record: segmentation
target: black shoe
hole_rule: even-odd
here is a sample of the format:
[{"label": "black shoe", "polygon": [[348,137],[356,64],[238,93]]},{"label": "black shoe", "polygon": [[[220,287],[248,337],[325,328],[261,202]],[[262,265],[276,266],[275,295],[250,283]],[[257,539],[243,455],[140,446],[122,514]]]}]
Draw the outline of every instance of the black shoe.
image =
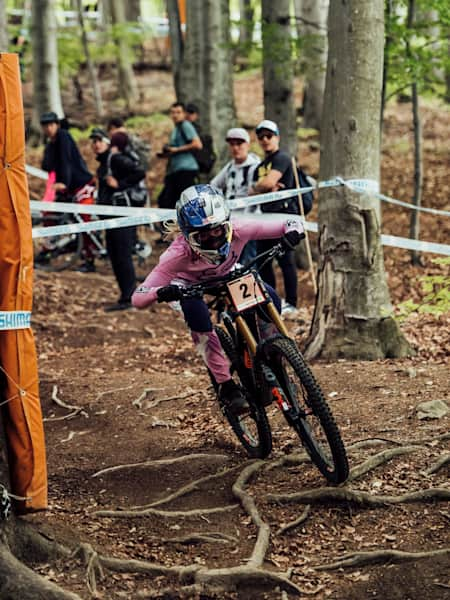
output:
[{"label": "black shoe", "polygon": [[34,259],[34,263],[40,265],[47,265],[49,264],[52,257],[52,255],[51,251],[45,251],[43,250],[38,253]]},{"label": "black shoe", "polygon": [[81,265],[77,268],[77,271],[83,273],[91,273],[96,271],[96,268],[94,262],[90,261],[86,261]]},{"label": "black shoe", "polygon": [[247,401],[238,385],[231,379],[219,385],[218,394],[220,401],[233,412],[238,415],[248,412],[249,406]]},{"label": "black shoe", "polygon": [[131,301],[118,301],[117,303],[107,306],[104,309],[105,312],[109,312],[120,311],[131,309],[133,308]]}]

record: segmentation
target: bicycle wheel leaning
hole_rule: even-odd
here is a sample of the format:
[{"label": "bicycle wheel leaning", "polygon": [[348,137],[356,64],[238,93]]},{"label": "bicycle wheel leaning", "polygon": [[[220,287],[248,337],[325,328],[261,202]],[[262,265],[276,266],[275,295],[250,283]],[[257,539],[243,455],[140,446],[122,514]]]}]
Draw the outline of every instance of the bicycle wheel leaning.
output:
[{"label": "bicycle wheel leaning", "polygon": [[251,458],[265,458],[270,454],[272,447],[272,439],[270,427],[264,407],[258,401],[254,396],[252,391],[254,387],[251,382],[250,375],[246,370],[230,335],[217,325],[215,329],[224,350],[231,363],[230,371],[233,378],[240,386],[250,406],[250,411],[243,415],[236,415],[225,407],[222,406],[225,415],[235,434],[238,438]]},{"label": "bicycle wheel leaning", "polygon": [[347,479],[349,471],[348,462],[344,445],[338,428],[321,390],[306,362],[292,340],[280,338],[267,345],[265,349],[267,364],[271,367],[290,406],[290,410],[284,412],[286,419],[291,427],[295,430],[312,461],[329,482],[336,484],[342,483]]}]

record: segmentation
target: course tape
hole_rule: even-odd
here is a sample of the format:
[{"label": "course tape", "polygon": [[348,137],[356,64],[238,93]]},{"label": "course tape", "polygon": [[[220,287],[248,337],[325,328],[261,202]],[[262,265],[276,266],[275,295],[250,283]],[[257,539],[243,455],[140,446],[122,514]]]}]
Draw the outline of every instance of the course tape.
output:
[{"label": "course tape", "polygon": [[25,329],[31,327],[31,311],[0,311],[0,330],[10,330]]}]

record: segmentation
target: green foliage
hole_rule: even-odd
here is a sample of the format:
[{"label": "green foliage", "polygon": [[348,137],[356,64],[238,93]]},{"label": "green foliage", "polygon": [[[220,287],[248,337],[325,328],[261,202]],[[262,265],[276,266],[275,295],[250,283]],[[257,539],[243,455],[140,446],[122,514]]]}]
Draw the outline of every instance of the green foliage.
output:
[{"label": "green foliage", "polygon": [[[435,274],[423,276],[419,279],[424,295],[420,303],[415,302],[411,299],[401,303],[398,306],[398,316],[402,321],[412,313],[433,314],[438,316],[450,311],[450,274]],[[438,259],[433,260],[433,263],[445,266],[450,266],[450,257]]]},{"label": "green foliage", "polygon": [[80,34],[77,28],[67,28],[58,33],[58,56],[59,74],[61,85],[64,86],[69,79],[78,73],[80,66],[84,59],[84,55],[82,47]]},{"label": "green foliage", "polygon": [[88,132],[87,132],[75,127],[71,128],[69,128],[69,132],[72,137],[77,144],[80,140],[86,140],[88,136]]},{"label": "green foliage", "polygon": [[410,86],[414,82],[418,84],[420,94],[429,91],[436,93],[441,92],[446,70],[450,68],[450,58],[448,52],[448,39],[450,31],[450,5],[448,0],[415,0],[415,15],[412,23],[408,25],[408,16],[409,0],[388,0],[387,5],[389,9],[386,13],[386,54],[385,59],[388,66],[388,82],[394,90],[393,95]]},{"label": "green foliage", "polygon": [[126,127],[130,129],[138,130],[148,129],[160,124],[170,124],[171,122],[170,118],[166,115],[162,113],[158,112],[152,114],[148,116],[134,116],[127,119],[126,123]]}]

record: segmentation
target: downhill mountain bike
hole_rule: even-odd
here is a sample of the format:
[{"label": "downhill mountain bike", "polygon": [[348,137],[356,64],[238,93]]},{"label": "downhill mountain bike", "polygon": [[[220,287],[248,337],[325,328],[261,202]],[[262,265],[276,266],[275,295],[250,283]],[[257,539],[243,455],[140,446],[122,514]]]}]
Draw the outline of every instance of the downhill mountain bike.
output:
[{"label": "downhill mountain bike", "polygon": [[[337,425],[320,387],[295,342],[290,336],[254,264],[262,260],[262,264],[285,251],[280,243],[261,254],[245,266],[238,266],[226,276],[181,288],[182,299],[210,296],[208,303],[209,309],[217,311],[218,323],[215,328],[223,349],[229,360],[232,377],[240,387],[249,405],[249,411],[239,416],[219,400],[221,410],[250,457],[266,458],[272,450],[272,434],[266,410],[274,404],[284,416],[276,422],[277,429],[286,423],[299,438],[311,460],[328,481],[334,484],[342,483],[347,479],[349,470],[345,448]],[[210,373],[216,392],[218,387]]]}]

